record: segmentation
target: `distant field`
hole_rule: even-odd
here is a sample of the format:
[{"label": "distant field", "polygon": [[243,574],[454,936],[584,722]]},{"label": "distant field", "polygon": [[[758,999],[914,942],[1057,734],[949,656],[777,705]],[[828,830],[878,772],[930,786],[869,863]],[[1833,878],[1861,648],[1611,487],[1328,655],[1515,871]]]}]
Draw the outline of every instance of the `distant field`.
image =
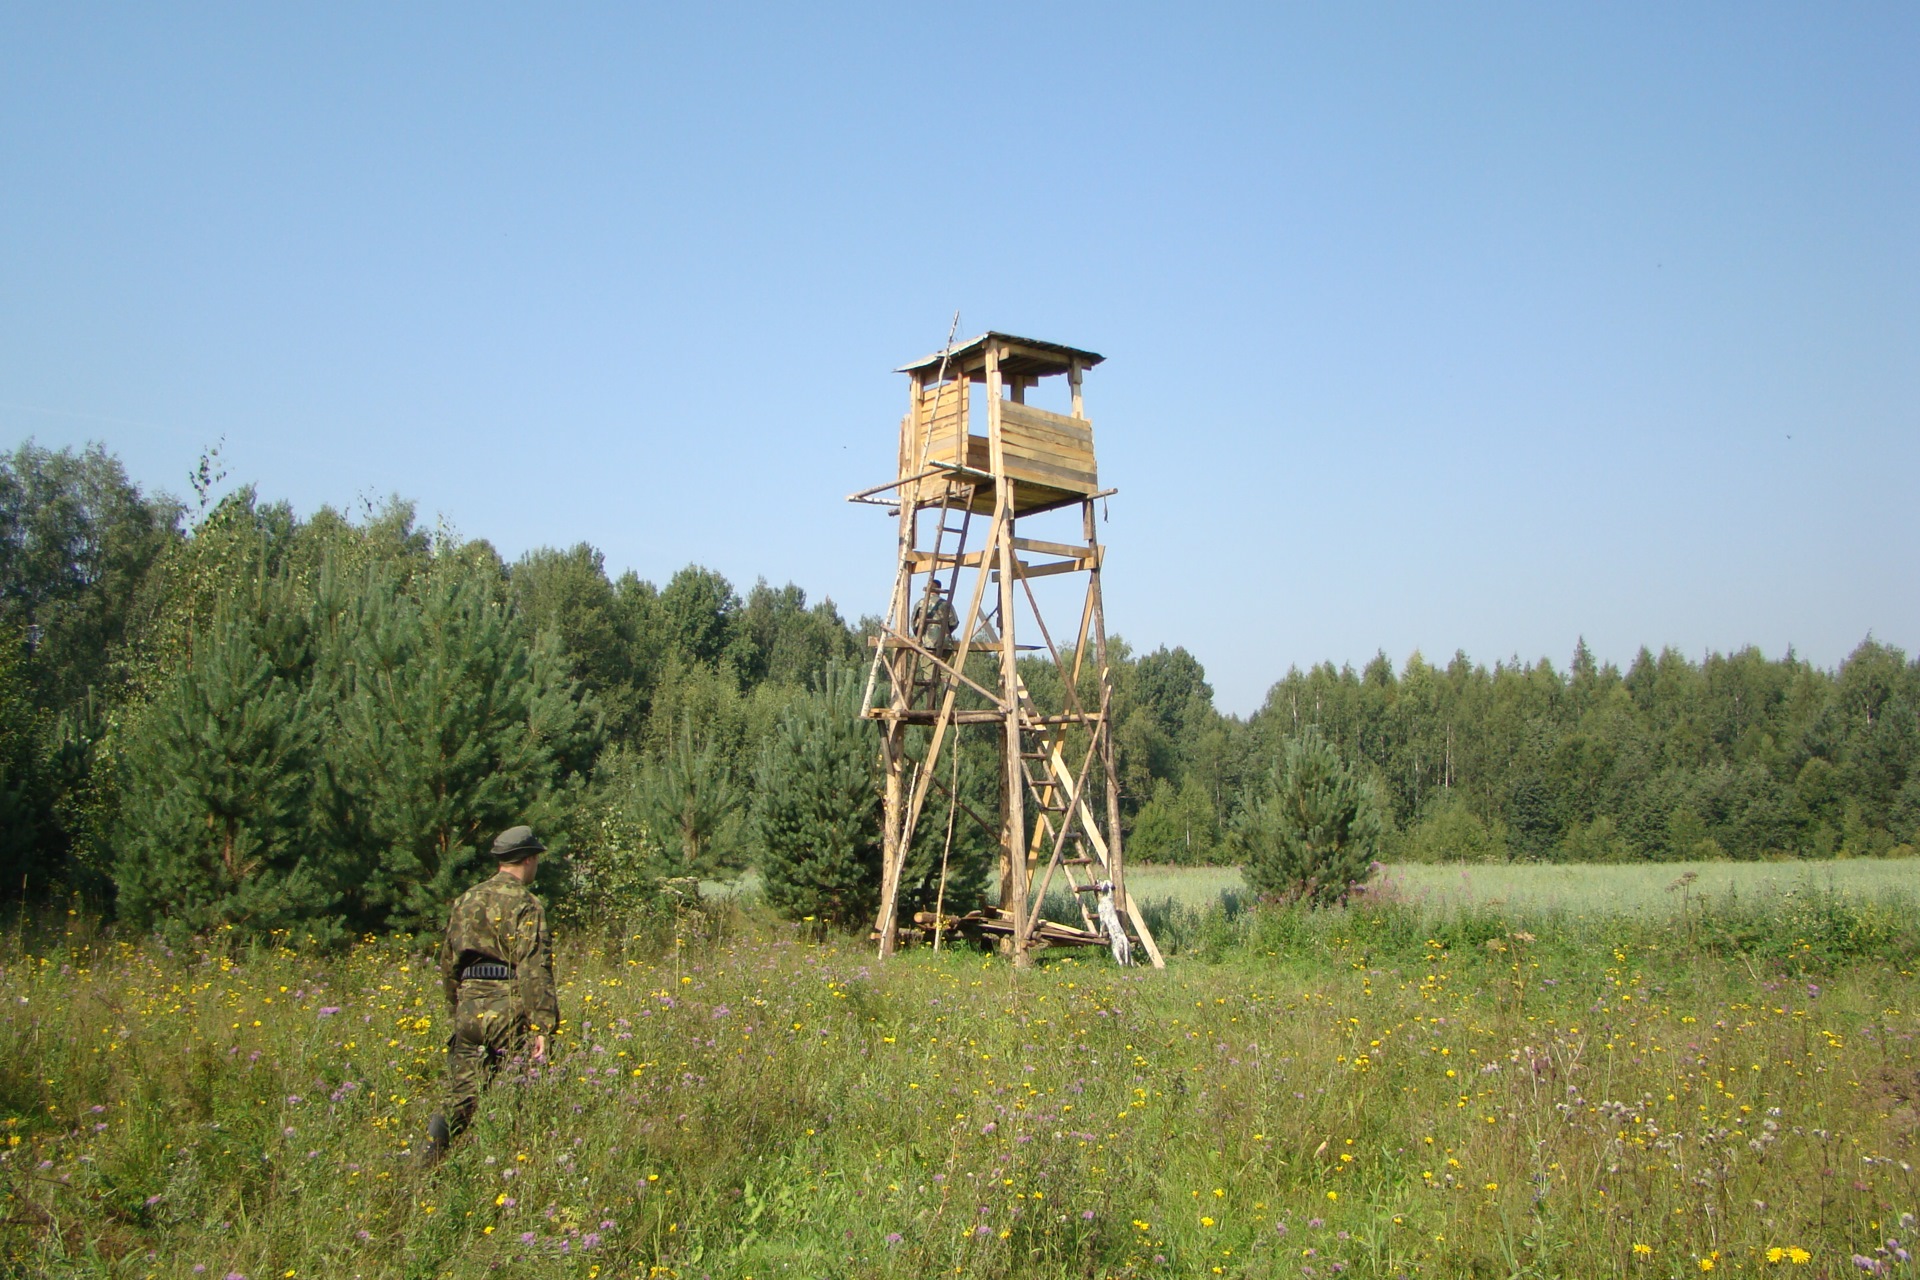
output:
[{"label": "distant field", "polygon": [[1170,900],[1189,907],[1206,905],[1219,899],[1224,892],[1245,892],[1245,882],[1238,867],[1180,867],[1148,864],[1130,865],[1126,869],[1127,888],[1135,899],[1142,902]]},{"label": "distant field", "polygon": [[[1920,896],[1920,859],[1756,863],[1668,863],[1625,865],[1451,864],[1393,865],[1387,869],[1385,890],[1403,901],[1445,912],[1472,905],[1502,905],[1514,910],[1550,910],[1596,914],[1638,914],[1678,912],[1684,897],[1714,899],[1823,892],[1883,901]],[[1129,888],[1143,902],[1170,900],[1187,907],[1201,906],[1246,886],[1237,868],[1142,866],[1128,869]],[[1673,887],[1690,872],[1697,878],[1683,890]]]},{"label": "distant field", "polygon": [[[1501,905],[1515,911],[1563,911],[1578,914],[1658,914],[1678,911],[1685,897],[1693,901],[1820,892],[1880,901],[1920,898],[1920,859],[1834,861],[1666,863],[1620,865],[1460,864],[1394,864],[1387,868],[1384,892],[1409,904],[1447,913],[1466,906]],[[1237,867],[1184,867],[1144,864],[1128,867],[1128,885],[1136,901],[1199,908],[1219,901],[1223,894],[1247,890]],[[757,890],[758,874],[750,872],[737,882],[702,885],[709,897]],[[1690,872],[1697,878],[1684,890],[1671,887]]]},{"label": "distant field", "polygon": [[[1881,901],[1914,897],[1920,890],[1920,859],[1758,863],[1671,863],[1624,865],[1399,865],[1388,868],[1388,888],[1405,900],[1445,911],[1463,906],[1502,904],[1513,910],[1557,910],[1580,914],[1677,914],[1685,898],[1713,900],[1826,893]],[[1697,877],[1683,889],[1679,883],[1690,873]]]}]

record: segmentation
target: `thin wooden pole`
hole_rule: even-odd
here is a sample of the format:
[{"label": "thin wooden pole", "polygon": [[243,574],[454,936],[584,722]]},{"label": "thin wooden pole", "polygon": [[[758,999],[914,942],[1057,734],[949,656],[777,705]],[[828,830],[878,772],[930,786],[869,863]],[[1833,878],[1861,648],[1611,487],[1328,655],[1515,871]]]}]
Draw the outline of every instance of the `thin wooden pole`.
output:
[{"label": "thin wooden pole", "polygon": [[936,898],[933,948],[936,953],[940,951],[944,932],[944,896],[948,878],[949,860],[959,805],[958,788],[961,751],[957,742],[953,754],[954,759],[949,793],[949,814],[942,855],[940,874]]},{"label": "thin wooden pole", "polygon": [[990,465],[995,478],[997,514],[1002,692],[1002,709],[1005,716],[1005,784],[1007,809],[1005,871],[1014,907],[1013,959],[1020,968],[1031,963],[1026,909],[1028,884],[1019,695],[1015,622],[1013,533],[1016,510],[1014,483],[1009,479],[1002,423],[1002,386],[999,345],[990,343],[985,352],[986,395]]}]

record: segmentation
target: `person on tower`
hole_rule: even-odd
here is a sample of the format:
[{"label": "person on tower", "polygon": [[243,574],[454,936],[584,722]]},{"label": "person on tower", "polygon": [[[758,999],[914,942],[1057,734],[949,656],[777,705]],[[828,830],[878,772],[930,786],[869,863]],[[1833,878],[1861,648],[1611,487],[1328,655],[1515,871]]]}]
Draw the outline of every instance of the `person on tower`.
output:
[{"label": "person on tower", "polygon": [[942,660],[948,660],[957,648],[956,635],[959,623],[955,610],[939,579],[930,582],[929,592],[921,598],[914,608],[911,625],[914,636],[924,647]]}]

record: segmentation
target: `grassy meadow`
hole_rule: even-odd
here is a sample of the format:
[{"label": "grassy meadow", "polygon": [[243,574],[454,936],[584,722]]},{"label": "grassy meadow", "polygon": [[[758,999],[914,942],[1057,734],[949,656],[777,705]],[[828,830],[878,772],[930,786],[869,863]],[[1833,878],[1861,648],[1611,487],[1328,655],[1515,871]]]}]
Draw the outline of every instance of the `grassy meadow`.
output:
[{"label": "grassy meadow", "polygon": [[551,1065],[504,1079],[448,1162],[428,1173],[412,1157],[439,1089],[447,1024],[430,964],[406,945],[370,939],[341,954],[282,947],[185,951],[99,933],[83,916],[0,941],[0,1170],[7,1188],[0,1266],[16,1276],[429,1277],[1416,1276],[1906,1275],[1920,1193],[1911,1141],[1920,1120],[1916,898],[1797,881],[1728,898],[1707,883],[1719,864],[1681,892],[1619,886],[1605,889],[1622,910],[1522,894],[1510,869],[1495,894],[1439,897],[1457,868],[1424,869],[1369,905],[1316,914],[1244,909],[1226,872],[1142,873],[1135,892],[1156,897],[1171,968],[1119,970],[1097,953],[1052,954],[1026,973],[971,950],[910,953],[883,967],[854,941],[800,932],[732,902],[618,936],[564,935],[559,959],[568,1027]]}]

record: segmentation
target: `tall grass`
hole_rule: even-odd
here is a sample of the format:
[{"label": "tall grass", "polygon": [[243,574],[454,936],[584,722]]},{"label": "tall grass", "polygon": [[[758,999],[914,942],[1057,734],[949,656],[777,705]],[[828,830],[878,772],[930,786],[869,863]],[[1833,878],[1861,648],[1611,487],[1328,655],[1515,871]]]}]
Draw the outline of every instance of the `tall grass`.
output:
[{"label": "tall grass", "polygon": [[186,952],[71,929],[15,944],[0,971],[0,1169],[8,1194],[0,1253],[13,1274],[57,1276],[874,1276],[1697,1275],[1711,1268],[1825,1274],[1900,1262],[1920,1195],[1910,1145],[1920,1121],[1914,1014],[1920,998],[1901,921],[1847,949],[1792,918],[1761,948],[1717,941],[1701,908],[1687,929],[1592,917],[1549,935],[1486,906],[1445,915],[1388,903],[1319,914],[1191,907],[1166,922],[1178,955],[1169,971],[1117,970],[1099,954],[1054,955],[1027,973],[973,952],[911,953],[881,968],[864,947],[809,936],[728,907],[650,943],[630,933],[565,939],[560,958],[569,1026],[552,1065],[503,1080],[453,1157],[429,1174],[411,1156],[438,1088],[446,1026],[432,974],[414,952],[375,939],[333,956],[282,948]]}]

